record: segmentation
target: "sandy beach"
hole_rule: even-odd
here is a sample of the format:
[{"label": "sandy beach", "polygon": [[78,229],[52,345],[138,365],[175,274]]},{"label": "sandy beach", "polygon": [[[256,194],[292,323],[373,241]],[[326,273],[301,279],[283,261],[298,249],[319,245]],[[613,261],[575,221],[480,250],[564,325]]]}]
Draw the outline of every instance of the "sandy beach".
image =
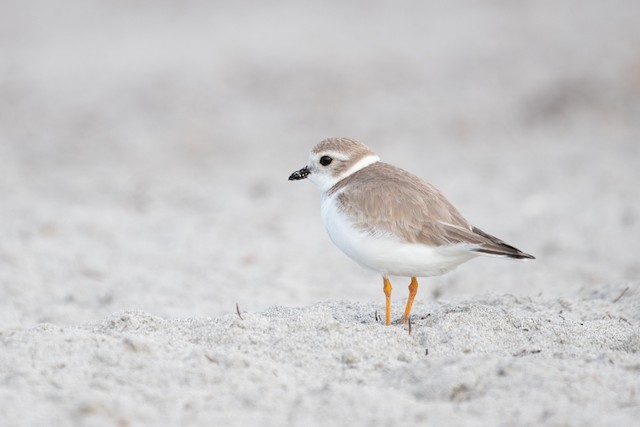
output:
[{"label": "sandy beach", "polygon": [[[297,425],[581,426],[636,425],[640,415],[640,94],[640,6],[634,2],[457,2],[453,4],[409,2],[400,7],[382,2],[228,4],[151,2],[89,3],[73,0],[61,5],[5,2],[0,10],[0,426]],[[444,276],[421,280],[411,325],[383,325],[384,298],[381,278],[355,264],[330,243],[320,219],[318,191],[308,182],[287,182],[290,173],[305,165],[311,146],[330,135],[360,138],[388,162],[407,169],[438,187],[474,225],[537,257],[532,263],[479,258]],[[393,314],[398,319],[406,302],[408,279],[394,277]]]}]

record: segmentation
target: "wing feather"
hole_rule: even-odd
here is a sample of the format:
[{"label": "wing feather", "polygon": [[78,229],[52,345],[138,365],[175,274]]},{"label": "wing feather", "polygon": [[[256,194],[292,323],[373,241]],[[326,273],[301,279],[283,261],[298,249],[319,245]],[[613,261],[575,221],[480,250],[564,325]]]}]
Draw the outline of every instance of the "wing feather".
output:
[{"label": "wing feather", "polygon": [[534,258],[471,225],[467,221],[439,190],[407,171],[382,162],[377,162],[340,181],[330,190],[329,194],[336,194],[339,207],[352,218],[356,226],[372,234],[385,234],[392,235],[412,243],[417,243],[433,246],[460,244],[468,244],[476,247],[470,250],[488,254],[508,256],[515,258]]}]

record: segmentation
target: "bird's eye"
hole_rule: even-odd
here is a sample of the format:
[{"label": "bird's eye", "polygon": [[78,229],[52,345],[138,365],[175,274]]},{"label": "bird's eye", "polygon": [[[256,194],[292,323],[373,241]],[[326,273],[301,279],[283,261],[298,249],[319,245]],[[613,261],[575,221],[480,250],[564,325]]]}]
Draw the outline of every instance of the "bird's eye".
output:
[{"label": "bird's eye", "polygon": [[325,166],[329,165],[332,161],[333,159],[330,157],[325,155],[320,158],[320,164],[324,166]]}]

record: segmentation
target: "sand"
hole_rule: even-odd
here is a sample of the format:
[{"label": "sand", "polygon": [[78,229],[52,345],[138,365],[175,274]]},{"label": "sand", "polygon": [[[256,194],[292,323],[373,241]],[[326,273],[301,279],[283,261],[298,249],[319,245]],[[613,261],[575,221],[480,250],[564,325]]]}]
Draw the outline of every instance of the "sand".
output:
[{"label": "sand", "polygon": [[[78,425],[419,425],[635,425],[640,416],[640,196],[640,9],[637,2],[479,2],[386,4],[382,2],[232,4],[148,2],[90,3],[73,0],[62,5],[5,2],[0,13],[0,425],[7,426]],[[407,325],[384,326],[375,317],[385,310],[380,277],[357,266],[332,245],[321,225],[317,190],[308,182],[287,182],[288,175],[305,164],[310,147],[324,137],[353,136],[369,144],[384,160],[410,170],[440,188],[473,224],[538,257],[526,263],[487,258],[473,260],[445,276],[421,280],[410,335]],[[407,295],[405,278],[393,278],[394,319],[399,318]]]},{"label": "sand", "polygon": [[0,365],[5,374],[1,396],[8,425],[319,425],[413,425],[429,423],[454,425],[633,425],[639,413],[638,403],[640,335],[638,331],[640,291],[614,296],[610,291],[573,300],[518,297],[512,295],[490,296],[433,303],[418,303],[410,329],[399,325],[387,327],[375,319],[376,305],[350,302],[325,302],[303,308],[275,307],[260,313],[169,320],[139,311],[117,312],[101,321],[66,327],[44,324],[28,329],[3,331]]}]

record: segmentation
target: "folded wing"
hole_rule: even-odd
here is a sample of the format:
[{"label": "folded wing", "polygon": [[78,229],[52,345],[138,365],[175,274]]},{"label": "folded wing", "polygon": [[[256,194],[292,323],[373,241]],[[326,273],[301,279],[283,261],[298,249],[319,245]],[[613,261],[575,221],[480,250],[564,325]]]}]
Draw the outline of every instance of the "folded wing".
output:
[{"label": "folded wing", "polygon": [[355,225],[364,231],[374,234],[391,234],[409,242],[435,246],[461,244],[472,245],[470,250],[485,254],[521,259],[533,257],[469,224],[453,205],[434,187],[412,174],[394,166],[382,162],[378,162],[359,171],[336,184],[330,193],[336,193],[338,204],[353,220]]}]

